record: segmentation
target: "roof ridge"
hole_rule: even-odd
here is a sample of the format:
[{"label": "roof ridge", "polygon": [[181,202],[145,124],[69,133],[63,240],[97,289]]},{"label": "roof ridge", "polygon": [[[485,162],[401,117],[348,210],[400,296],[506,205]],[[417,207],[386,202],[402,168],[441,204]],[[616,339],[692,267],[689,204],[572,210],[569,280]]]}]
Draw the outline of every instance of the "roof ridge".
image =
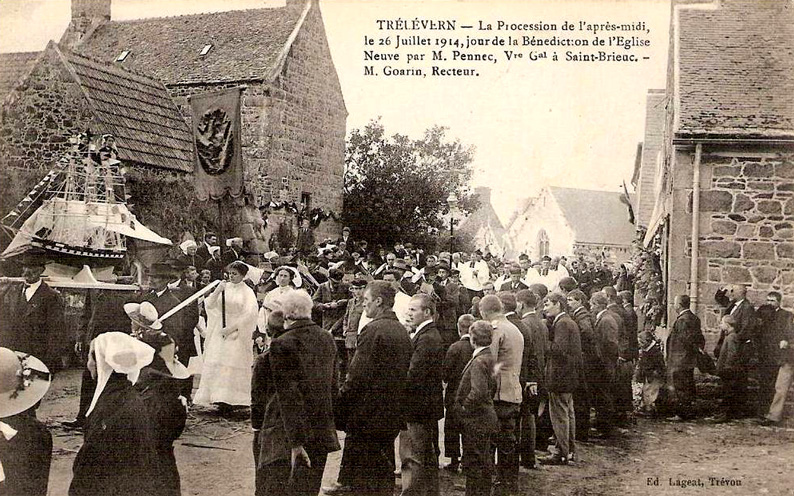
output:
[{"label": "roof ridge", "polygon": [[236,9],[220,11],[195,13],[189,14],[184,14],[169,16],[152,17],[136,19],[118,20],[112,20],[104,24],[107,25],[118,23],[126,23],[124,24],[141,23],[151,21],[160,21],[168,19],[175,19],[222,14],[243,12],[266,11],[273,11],[292,8],[286,5],[279,7],[266,7],[242,9]]},{"label": "roof ridge", "polygon": [[9,52],[0,52],[0,56],[5,55],[30,55],[39,54],[43,51],[41,50],[37,50],[39,51],[29,51]]}]

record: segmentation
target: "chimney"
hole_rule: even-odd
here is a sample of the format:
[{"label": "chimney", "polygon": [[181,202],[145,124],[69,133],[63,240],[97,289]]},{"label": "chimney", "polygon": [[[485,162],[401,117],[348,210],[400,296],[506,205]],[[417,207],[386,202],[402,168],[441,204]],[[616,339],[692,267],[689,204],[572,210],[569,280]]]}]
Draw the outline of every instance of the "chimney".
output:
[{"label": "chimney", "polygon": [[63,47],[73,51],[79,46],[81,42],[92,34],[94,30],[103,24],[109,22],[111,18],[111,0],[71,0],[71,21],[59,44]]}]

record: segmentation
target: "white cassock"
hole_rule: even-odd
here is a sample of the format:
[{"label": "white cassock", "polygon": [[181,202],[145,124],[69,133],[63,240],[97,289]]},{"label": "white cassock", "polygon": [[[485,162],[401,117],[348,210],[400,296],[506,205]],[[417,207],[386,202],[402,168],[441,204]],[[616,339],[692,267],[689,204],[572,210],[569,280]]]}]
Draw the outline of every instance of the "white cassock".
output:
[{"label": "white cassock", "polygon": [[541,272],[534,268],[529,268],[523,282],[529,286],[539,283],[545,285],[549,292],[554,292],[559,290],[559,283],[561,279],[569,276],[567,269],[560,264],[556,270],[548,270],[545,276]]},{"label": "white cassock", "polygon": [[490,272],[487,263],[483,260],[476,262],[461,263],[459,266],[461,283],[466,288],[473,291],[482,291],[483,285],[490,280]]},{"label": "white cassock", "polygon": [[[401,324],[408,329],[409,325],[408,314],[408,307],[411,297],[399,290],[395,295],[395,300],[392,308]],[[361,316],[358,327],[358,332],[359,334],[365,325],[373,320],[366,315],[365,311]]]}]

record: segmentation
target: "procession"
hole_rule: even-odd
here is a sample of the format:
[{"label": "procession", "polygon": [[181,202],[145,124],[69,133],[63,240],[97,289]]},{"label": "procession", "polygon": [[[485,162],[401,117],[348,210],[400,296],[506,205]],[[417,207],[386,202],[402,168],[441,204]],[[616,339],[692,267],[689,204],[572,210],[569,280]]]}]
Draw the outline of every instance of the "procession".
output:
[{"label": "procession", "polygon": [[[652,2],[639,20],[613,2],[574,2],[583,20],[559,22],[540,2],[495,2],[493,14],[469,0],[453,15],[445,2],[240,1],[233,7],[209,1],[189,7],[155,2],[64,0],[56,7],[16,1],[0,13],[14,27],[0,45],[0,495],[372,495],[671,494],[701,488],[721,494],[791,494],[794,430],[794,153],[793,9],[783,3],[736,0]],[[630,90],[600,84],[601,68],[576,69],[597,99],[571,95],[574,109],[558,99],[572,80],[543,86],[571,74],[556,66],[534,87],[534,66],[505,70],[492,50],[507,41],[497,33],[456,51],[453,61],[474,63],[459,70],[484,82],[386,82],[347,48],[354,40],[391,46],[389,31],[400,32],[398,50],[418,50],[420,35],[458,47],[435,31],[488,30],[487,15],[497,15],[499,31],[526,30],[558,40],[558,30],[633,31],[617,60],[614,77],[639,82]],[[494,110],[518,95],[525,115],[548,103],[549,117],[500,116],[473,103],[480,95]],[[605,139],[582,125],[589,118],[630,128]],[[40,41],[23,41],[24,25],[40,18]],[[508,76],[515,86],[483,94]],[[425,93],[408,112],[403,99]],[[613,18],[590,17],[598,8]]]}]

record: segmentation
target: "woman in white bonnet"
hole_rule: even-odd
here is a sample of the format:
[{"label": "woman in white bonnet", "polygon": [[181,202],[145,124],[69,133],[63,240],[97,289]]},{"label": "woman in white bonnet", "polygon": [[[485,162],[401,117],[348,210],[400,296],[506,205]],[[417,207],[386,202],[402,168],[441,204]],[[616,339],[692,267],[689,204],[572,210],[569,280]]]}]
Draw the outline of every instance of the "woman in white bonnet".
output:
[{"label": "woman in white bonnet", "polygon": [[87,414],[83,445],[79,451],[73,465],[73,477],[69,492],[69,496],[90,495],[149,495],[158,493],[152,483],[156,470],[152,426],[143,401],[139,393],[133,386],[138,379],[141,369],[152,362],[155,352],[153,348],[127,334],[116,332],[109,332],[97,336],[90,344],[88,367],[97,382],[97,387]]},{"label": "woman in white bonnet", "polygon": [[198,246],[194,240],[189,239],[178,245],[183,253],[176,258],[184,266],[194,266],[197,271],[201,271],[204,267],[206,260],[196,253]]}]

